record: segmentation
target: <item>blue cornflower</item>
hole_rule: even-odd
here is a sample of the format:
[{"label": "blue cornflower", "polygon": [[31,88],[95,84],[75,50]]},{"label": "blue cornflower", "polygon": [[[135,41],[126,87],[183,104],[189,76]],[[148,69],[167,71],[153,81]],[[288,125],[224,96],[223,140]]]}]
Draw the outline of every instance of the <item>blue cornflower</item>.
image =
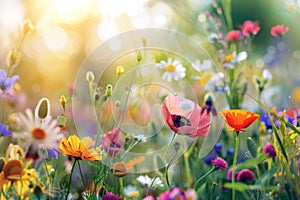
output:
[{"label": "blue cornflower", "polygon": [[222,149],[223,143],[221,142],[219,142],[214,145],[214,149],[217,154],[221,154],[222,153]]},{"label": "blue cornflower", "polygon": [[233,157],[234,152],[234,148],[230,147],[226,148],[225,152],[226,150],[226,157],[228,158],[229,157]]},{"label": "blue cornflower", "polygon": [[7,129],[9,128],[7,126],[0,123],[0,134],[7,136],[10,136],[11,135],[11,131]]},{"label": "blue cornflower", "polygon": [[216,158],[216,154],[217,153],[213,152],[207,156],[204,160],[205,164],[209,165],[210,166],[211,165],[211,161]]},{"label": "blue cornflower", "polygon": [[9,78],[8,79],[7,74],[4,70],[0,70],[0,92],[6,93],[13,85],[19,78],[20,77],[16,75]]},{"label": "blue cornflower", "polygon": [[264,123],[267,129],[272,129],[272,124],[271,120],[268,115],[269,114],[261,114],[260,119],[261,122],[265,122]]}]

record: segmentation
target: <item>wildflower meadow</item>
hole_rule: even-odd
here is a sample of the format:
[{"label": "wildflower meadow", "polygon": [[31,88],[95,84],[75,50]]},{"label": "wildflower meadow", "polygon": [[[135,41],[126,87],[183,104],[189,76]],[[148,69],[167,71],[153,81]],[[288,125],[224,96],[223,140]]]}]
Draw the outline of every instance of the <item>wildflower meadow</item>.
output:
[{"label": "wildflower meadow", "polygon": [[213,0],[164,1],[154,0],[46,0],[42,1],[2,0],[0,10],[0,172],[0,199],[26,199],[143,200],[270,199],[300,199],[300,69],[300,47],[299,38],[300,0],[275,1],[269,0],[251,1]]}]

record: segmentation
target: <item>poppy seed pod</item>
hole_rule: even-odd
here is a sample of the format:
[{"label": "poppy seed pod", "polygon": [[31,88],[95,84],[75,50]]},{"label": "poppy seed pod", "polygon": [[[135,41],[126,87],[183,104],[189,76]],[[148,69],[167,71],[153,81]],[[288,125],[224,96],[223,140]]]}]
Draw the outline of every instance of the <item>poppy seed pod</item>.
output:
[{"label": "poppy seed pod", "polygon": [[127,170],[126,166],[124,162],[116,162],[114,165],[113,170],[113,174],[118,177],[122,177],[126,175],[127,174]]},{"label": "poppy seed pod", "polygon": [[50,103],[48,99],[46,98],[42,98],[38,103],[35,109],[35,115],[36,117],[41,119],[45,119],[49,116],[50,112]]}]

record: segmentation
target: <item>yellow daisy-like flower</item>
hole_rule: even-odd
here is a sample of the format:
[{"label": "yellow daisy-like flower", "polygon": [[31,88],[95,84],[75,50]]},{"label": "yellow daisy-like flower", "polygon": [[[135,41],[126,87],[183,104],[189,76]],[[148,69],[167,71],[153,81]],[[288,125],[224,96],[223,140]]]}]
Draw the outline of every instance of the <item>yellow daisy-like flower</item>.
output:
[{"label": "yellow daisy-like flower", "polygon": [[81,141],[78,136],[72,135],[67,140],[64,137],[61,141],[59,145],[59,150],[66,155],[74,157],[75,159],[88,160],[98,161],[102,159],[103,158],[99,155],[100,149],[101,148],[92,149],[92,145],[93,147],[95,143],[90,137],[84,137]]}]

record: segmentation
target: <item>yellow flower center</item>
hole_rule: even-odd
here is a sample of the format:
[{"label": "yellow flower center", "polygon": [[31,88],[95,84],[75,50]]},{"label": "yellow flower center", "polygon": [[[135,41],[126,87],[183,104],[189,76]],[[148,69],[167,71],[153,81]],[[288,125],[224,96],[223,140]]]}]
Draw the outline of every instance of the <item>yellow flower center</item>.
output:
[{"label": "yellow flower center", "polygon": [[41,140],[45,138],[46,137],[46,133],[43,129],[39,128],[34,128],[32,131],[32,136],[36,139]]},{"label": "yellow flower center", "polygon": [[3,171],[5,178],[11,181],[21,180],[23,173],[23,165],[21,161],[17,160],[10,160],[12,161],[8,161],[4,166]]},{"label": "yellow flower center", "polygon": [[225,62],[228,63],[233,59],[234,59],[234,56],[232,55],[227,55],[225,58]]},{"label": "yellow flower center", "polygon": [[167,64],[164,68],[166,71],[171,72],[175,72],[177,68],[175,68],[177,67],[172,64]]}]

